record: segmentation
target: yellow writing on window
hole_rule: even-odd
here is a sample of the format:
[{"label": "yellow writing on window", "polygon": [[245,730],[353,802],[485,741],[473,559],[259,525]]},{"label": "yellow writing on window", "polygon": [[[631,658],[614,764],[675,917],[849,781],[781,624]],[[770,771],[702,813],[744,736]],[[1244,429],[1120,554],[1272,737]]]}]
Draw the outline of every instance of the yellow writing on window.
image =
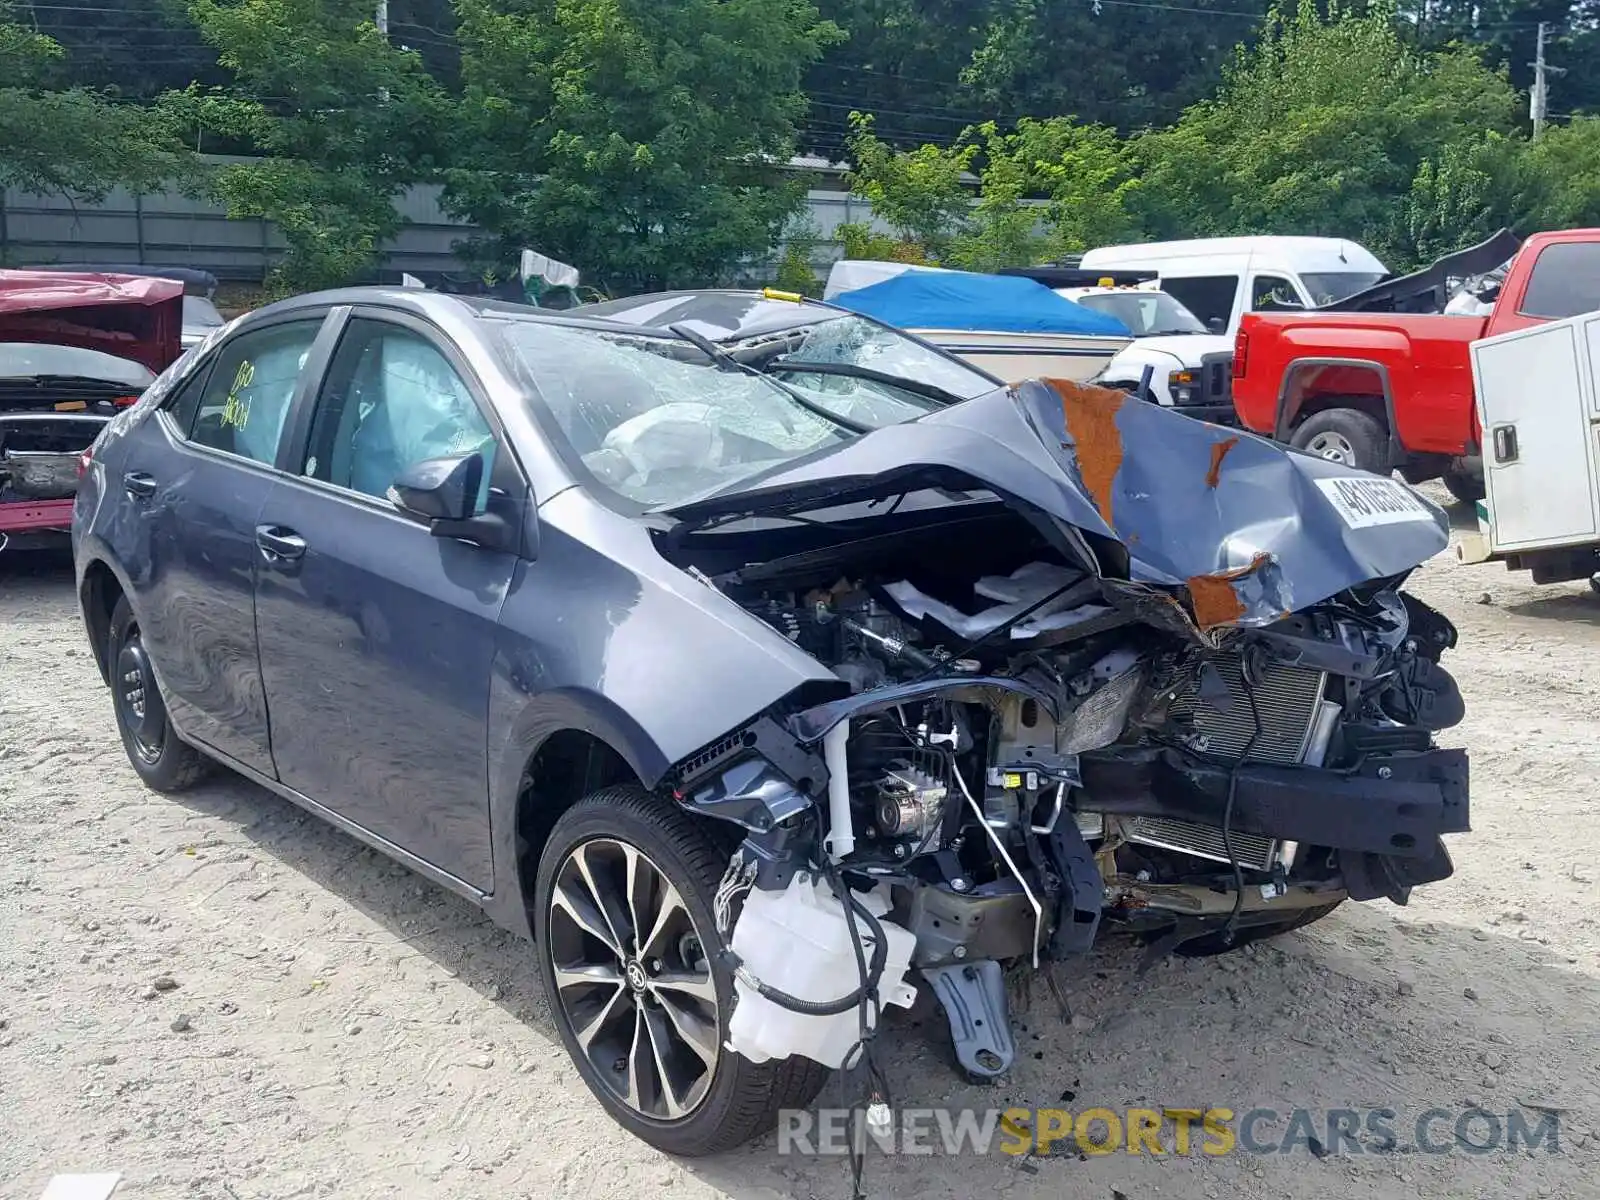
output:
[{"label": "yellow writing on window", "polygon": [[229,390],[222,414],[221,423],[241,430],[245,428],[249,419],[250,407],[250,398],[241,398],[240,392],[249,387],[254,377],[254,366],[250,361],[246,360],[241,362]]}]

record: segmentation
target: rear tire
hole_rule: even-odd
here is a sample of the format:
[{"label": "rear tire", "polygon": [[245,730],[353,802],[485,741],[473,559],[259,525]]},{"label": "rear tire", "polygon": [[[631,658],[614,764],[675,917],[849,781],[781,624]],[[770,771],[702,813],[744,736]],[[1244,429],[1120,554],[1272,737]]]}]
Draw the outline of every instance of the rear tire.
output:
[{"label": "rear tire", "polygon": [[1485,498],[1486,494],[1485,480],[1481,474],[1468,471],[1452,469],[1443,473],[1442,482],[1456,500],[1465,503],[1474,503]]},{"label": "rear tire", "polygon": [[1221,933],[1210,934],[1179,944],[1173,952],[1182,957],[1210,957],[1237,950],[1246,945],[1284,934],[1309,925],[1329,915],[1345,901],[1341,899],[1330,904],[1303,909],[1295,915],[1278,922],[1241,927],[1237,930],[1231,942],[1225,940]]},{"label": "rear tire", "polygon": [[1303,421],[1291,434],[1290,445],[1312,455],[1340,462],[1355,468],[1380,474],[1388,474],[1387,455],[1387,436],[1382,425],[1367,413],[1351,408],[1331,408],[1314,413]]},{"label": "rear tire", "polygon": [[109,627],[107,657],[117,726],[131,765],[145,785],[160,793],[176,793],[192,787],[213,771],[215,763],[179,738],[169,718],[154,670],[142,642],[141,630],[125,596],[120,598],[115,606]]},{"label": "rear tire", "polygon": [[[725,1046],[734,1002],[733,978],[724,963],[711,903],[729,859],[705,824],[632,784],[601,789],[578,802],[558,819],[540,857],[533,924],[545,993],[564,1044],[585,1084],[618,1123],[643,1141],[668,1153],[692,1158],[726,1151],[774,1128],[781,1109],[803,1107],[816,1098],[829,1069],[800,1056],[756,1064]],[[681,1035],[690,1030],[667,1055],[645,1056],[635,1076],[629,1047],[667,1045],[663,1021]],[[713,1014],[708,990],[697,993],[666,980],[708,977],[716,998]],[[642,947],[635,924],[664,932]],[[709,1070],[694,1047],[717,1047]],[[587,926],[572,914],[587,913]]]}]

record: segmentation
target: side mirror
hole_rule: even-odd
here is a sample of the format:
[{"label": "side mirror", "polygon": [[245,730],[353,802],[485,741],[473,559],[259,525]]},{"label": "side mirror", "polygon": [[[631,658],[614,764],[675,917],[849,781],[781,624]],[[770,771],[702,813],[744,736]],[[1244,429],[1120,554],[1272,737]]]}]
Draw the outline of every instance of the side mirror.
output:
[{"label": "side mirror", "polygon": [[1206,320],[1206,327],[1208,331],[1214,334],[1222,334],[1225,330],[1226,326],[1224,320],[1219,316],[1212,316]]},{"label": "side mirror", "polygon": [[408,466],[394,481],[387,493],[387,498],[404,514],[426,522],[463,522],[473,517],[483,477],[484,461],[481,454],[475,452],[464,455],[427,459]]}]

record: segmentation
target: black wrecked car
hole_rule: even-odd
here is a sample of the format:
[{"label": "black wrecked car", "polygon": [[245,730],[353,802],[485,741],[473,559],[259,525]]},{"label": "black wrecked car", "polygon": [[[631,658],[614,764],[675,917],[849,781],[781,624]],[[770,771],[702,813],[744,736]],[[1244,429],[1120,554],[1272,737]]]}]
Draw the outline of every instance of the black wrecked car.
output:
[{"label": "black wrecked car", "polygon": [[1411,569],[1446,545],[1445,516],[1404,486],[1095,389],[1029,382],[875,429],[673,331],[416,291],[365,289],[306,296],[258,310],[169,370],[96,441],[76,499],[74,538],[82,611],[132,766],[157,791],[192,786],[218,763],[305,807],[533,936],[552,1011],[581,1075],[620,1124],[658,1147],[685,1155],[718,1151],[767,1129],[781,1107],[801,1105],[875,1027],[880,1011],[930,986],[950,1014],[954,1057],[974,1077],[1003,1075],[1013,1058],[1001,967],[1071,969],[1102,933],[1126,930],[1157,953],[1214,953],[1318,919],[1347,899],[1396,901],[1452,871],[1441,837],[1468,829],[1466,754],[1434,742],[1463,712],[1441,658],[1456,641],[1448,621],[1400,588]]}]

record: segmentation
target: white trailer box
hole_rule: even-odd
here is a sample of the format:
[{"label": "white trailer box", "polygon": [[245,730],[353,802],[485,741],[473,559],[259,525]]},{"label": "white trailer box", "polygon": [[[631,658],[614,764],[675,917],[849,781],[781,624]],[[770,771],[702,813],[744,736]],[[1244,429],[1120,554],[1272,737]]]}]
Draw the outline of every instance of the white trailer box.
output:
[{"label": "white trailer box", "polygon": [[1479,534],[1465,538],[1457,552],[1464,561],[1504,561],[1510,570],[1530,570],[1536,584],[1588,578],[1600,569],[1600,400],[1595,381],[1600,371],[1600,315],[1597,311],[1476,341],[1471,348],[1475,395],[1482,436],[1487,498],[1478,506]]}]

